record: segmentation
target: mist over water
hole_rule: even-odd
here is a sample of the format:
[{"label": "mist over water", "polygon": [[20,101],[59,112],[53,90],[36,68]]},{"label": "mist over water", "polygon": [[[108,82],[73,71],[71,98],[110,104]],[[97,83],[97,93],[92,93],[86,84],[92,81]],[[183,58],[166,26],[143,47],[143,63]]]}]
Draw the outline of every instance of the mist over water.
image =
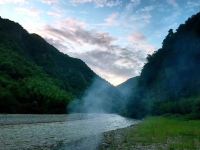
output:
[{"label": "mist over water", "polygon": [[116,112],[115,108],[114,108],[117,103],[118,103],[120,98],[115,96],[116,92],[115,89],[108,83],[99,78],[96,78],[91,85],[85,92],[81,98],[73,101],[72,102],[69,106],[69,111],[73,113],[74,112],[94,113],[112,113]]},{"label": "mist over water", "polygon": [[[91,86],[87,89],[81,98],[82,99],[77,99],[73,101],[72,102],[69,106],[69,110],[72,112],[81,112],[88,113],[89,116],[89,113],[106,113],[111,112],[112,106],[111,108],[112,105],[110,101],[108,101],[108,96],[107,92],[108,92],[110,87],[108,83],[104,82],[102,82],[102,80],[95,78]],[[92,137],[92,139],[89,138],[77,141],[76,144],[66,144],[63,146],[62,146],[60,150],[67,150],[71,149],[76,150],[82,150],[86,149],[89,150],[93,150],[98,149],[98,147],[101,142],[103,137],[102,133],[100,133],[98,134],[94,134]],[[92,121],[90,125],[89,123],[88,126],[83,127],[83,130],[88,130],[92,128],[92,129],[94,133],[98,133],[99,132],[103,125],[102,122],[99,122],[95,124],[95,126],[92,125]],[[107,119],[105,118],[104,118],[105,120]]]},{"label": "mist over water", "polygon": [[[99,146],[103,141],[103,133],[108,131],[115,130],[121,128],[127,127],[129,126],[137,123],[137,121],[132,119],[125,118],[116,114],[88,113],[89,114],[71,114],[76,116],[81,115],[83,118],[80,120],[74,121],[70,123],[74,125],[70,127],[72,129],[66,129],[66,131],[70,131],[68,137],[68,142],[67,142],[59,147],[59,150],[96,150],[100,147]],[[71,141],[70,138],[70,133],[73,132],[71,135]],[[74,136],[75,138],[72,137]]]},{"label": "mist over water", "polygon": [[[86,113],[84,114],[89,116],[92,114],[99,121],[95,122],[92,122],[86,125],[88,126],[82,126],[82,130],[92,130],[94,134],[93,134],[92,138],[86,137],[88,138],[80,140],[76,142],[74,143],[76,144],[67,144],[62,147],[61,146],[61,150],[71,150],[69,149],[78,150],[82,150],[86,149],[89,150],[93,150],[98,149],[99,144],[103,143],[102,142],[103,136],[102,130],[105,126],[113,128],[114,126],[113,130],[118,128],[122,128],[131,125],[131,124],[127,125],[126,123],[126,119],[118,115],[113,114],[113,113],[117,113],[121,108],[120,107],[124,106],[126,102],[121,96],[123,94],[119,94],[119,90],[108,83],[99,78],[96,78],[91,85],[85,92],[81,98],[75,100],[69,105],[69,109],[71,113],[77,112]],[[124,96],[129,94],[129,88],[124,88]],[[121,122],[119,127],[119,122]],[[122,125],[124,124],[125,126]]]}]

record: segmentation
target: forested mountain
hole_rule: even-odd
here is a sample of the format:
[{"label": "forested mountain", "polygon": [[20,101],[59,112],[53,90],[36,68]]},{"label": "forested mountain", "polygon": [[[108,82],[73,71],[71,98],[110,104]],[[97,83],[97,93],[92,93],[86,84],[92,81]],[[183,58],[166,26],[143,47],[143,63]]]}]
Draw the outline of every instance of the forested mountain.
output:
[{"label": "forested mountain", "polygon": [[79,59],[73,58],[58,51],[56,48],[49,44],[42,38],[38,35],[34,34],[30,34],[18,24],[7,19],[0,18],[0,112],[3,113],[62,113],[66,112],[66,109],[69,102],[76,98],[81,97],[85,90],[91,85],[94,80],[98,79],[102,83],[112,88],[112,86],[106,81],[102,79],[93,72],[84,62]]},{"label": "forested mountain", "polygon": [[139,78],[138,76],[136,77],[134,77],[127,80],[116,87],[117,90],[120,95],[120,96],[122,99],[120,105],[119,109],[120,108],[119,112],[121,115],[125,115],[127,112],[127,108],[125,107],[129,104],[128,103],[134,94],[134,93],[136,90]]},{"label": "forested mountain", "polygon": [[121,93],[122,95],[127,96],[131,93],[133,94],[133,91],[134,93],[136,86],[137,88],[137,82],[138,84],[139,77],[137,76],[138,77],[134,77],[129,79],[121,84],[117,86],[117,88]]},{"label": "forested mountain", "polygon": [[[97,75],[82,61],[62,53],[39,36],[35,34],[30,34],[18,24],[9,20],[0,18],[0,110],[1,113],[65,113],[70,102],[78,111],[82,111],[84,107],[111,112],[118,112],[135,118],[143,117],[148,114],[158,115],[163,114],[183,114],[199,118],[200,110],[200,26],[200,12],[190,18],[175,31],[170,29],[168,34],[164,40],[162,47],[153,54],[147,57],[147,63],[145,64],[139,77],[133,78],[115,88]],[[79,100],[75,103],[71,103],[74,99]]]},{"label": "forested mountain", "polygon": [[185,24],[181,24],[175,33],[171,28],[168,34],[163,41],[163,46],[152,55],[147,57],[147,62],[144,66],[138,81],[137,91],[133,94],[127,107],[128,111],[128,115],[134,117],[141,117],[149,113],[152,114],[164,114],[168,113],[177,114],[188,114],[199,118],[200,110],[200,12],[187,20]]}]

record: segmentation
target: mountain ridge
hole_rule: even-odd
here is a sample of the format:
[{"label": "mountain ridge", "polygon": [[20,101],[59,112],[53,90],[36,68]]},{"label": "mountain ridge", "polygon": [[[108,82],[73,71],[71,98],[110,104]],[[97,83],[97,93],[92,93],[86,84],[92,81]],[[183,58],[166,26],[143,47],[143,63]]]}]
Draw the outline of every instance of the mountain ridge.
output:
[{"label": "mountain ridge", "polygon": [[67,112],[66,106],[75,98],[80,98],[84,93],[92,84],[95,79],[98,79],[101,83],[113,88],[113,86],[108,82],[100,77],[92,70],[80,59],[74,58],[62,53],[46,41],[40,36],[36,34],[30,34],[19,24],[8,19],[4,19],[0,17],[0,49],[1,53],[0,58],[0,89],[3,91],[0,95],[0,110],[4,113],[62,113]]}]

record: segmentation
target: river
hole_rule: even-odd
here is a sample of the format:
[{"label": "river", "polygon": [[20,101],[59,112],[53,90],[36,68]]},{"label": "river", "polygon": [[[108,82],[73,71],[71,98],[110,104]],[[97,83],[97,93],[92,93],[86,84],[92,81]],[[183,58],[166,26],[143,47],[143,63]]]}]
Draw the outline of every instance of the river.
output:
[{"label": "river", "polygon": [[[101,135],[101,133],[108,131],[126,127],[137,123],[138,121],[131,119],[125,118],[121,116],[114,114],[71,114],[67,115],[0,115],[0,150],[11,150],[18,149],[22,150],[25,149],[50,149],[61,143],[64,145],[56,149],[74,149],[70,144],[81,139],[95,135]],[[97,142],[97,140],[101,140],[98,137],[89,142]],[[78,147],[81,149],[81,146]]]}]

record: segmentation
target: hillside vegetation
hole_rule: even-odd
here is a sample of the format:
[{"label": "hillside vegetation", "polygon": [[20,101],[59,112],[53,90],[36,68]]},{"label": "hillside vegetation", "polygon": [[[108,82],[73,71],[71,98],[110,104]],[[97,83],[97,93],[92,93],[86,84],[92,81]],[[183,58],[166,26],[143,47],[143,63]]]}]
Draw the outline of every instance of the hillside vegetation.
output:
[{"label": "hillside vegetation", "polygon": [[144,66],[141,73],[136,90],[132,95],[127,106],[128,115],[132,117],[142,117],[148,114],[158,115],[167,114],[178,114],[187,115],[191,117],[200,118],[200,68],[200,12],[190,18],[183,24],[182,23],[175,32],[171,29],[166,37],[163,41],[162,47],[153,54],[147,57],[147,62]]},{"label": "hillside vegetation", "polygon": [[[113,91],[114,88],[107,82],[94,73],[84,62],[79,59],[73,58],[60,52],[38,35],[34,34],[30,34],[18,24],[7,19],[0,18],[0,89],[0,113],[64,113],[68,111],[67,106],[72,100],[80,98],[89,87],[90,87],[94,80],[98,80],[100,84],[106,86]],[[103,95],[105,91],[102,91],[98,94]]]}]

